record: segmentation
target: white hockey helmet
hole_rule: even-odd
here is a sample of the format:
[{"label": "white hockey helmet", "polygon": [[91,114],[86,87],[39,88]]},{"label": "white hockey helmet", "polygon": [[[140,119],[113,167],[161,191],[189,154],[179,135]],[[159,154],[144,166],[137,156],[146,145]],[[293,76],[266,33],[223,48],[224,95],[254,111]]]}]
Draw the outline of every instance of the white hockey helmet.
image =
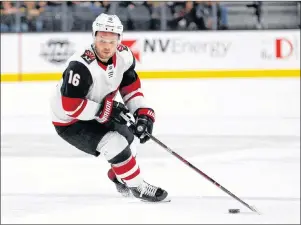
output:
[{"label": "white hockey helmet", "polygon": [[119,34],[119,41],[121,41],[121,39],[123,31],[123,26],[118,16],[114,15],[110,15],[103,13],[101,13],[95,20],[92,25],[92,35],[94,40],[95,38],[97,30],[98,31],[110,32]]}]

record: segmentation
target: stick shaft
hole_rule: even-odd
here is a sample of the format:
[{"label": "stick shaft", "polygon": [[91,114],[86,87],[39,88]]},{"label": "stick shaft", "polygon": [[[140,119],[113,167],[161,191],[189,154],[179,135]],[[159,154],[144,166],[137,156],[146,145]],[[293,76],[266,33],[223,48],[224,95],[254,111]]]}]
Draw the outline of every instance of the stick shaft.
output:
[{"label": "stick shaft", "polygon": [[208,180],[226,193],[244,205],[251,210],[258,213],[255,209],[242,200],[224,187],[217,182],[199,169],[192,164],[177,153],[172,150],[159,140],[152,135],[148,133],[147,134],[150,138],[151,139],[162,147],[174,156],[180,160],[189,167],[191,168],[199,174],[206,178]]}]

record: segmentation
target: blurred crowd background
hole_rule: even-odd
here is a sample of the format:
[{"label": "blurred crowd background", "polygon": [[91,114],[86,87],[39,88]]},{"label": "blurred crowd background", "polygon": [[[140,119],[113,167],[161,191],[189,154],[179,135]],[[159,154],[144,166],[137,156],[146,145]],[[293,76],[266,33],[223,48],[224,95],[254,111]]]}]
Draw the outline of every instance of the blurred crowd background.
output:
[{"label": "blurred crowd background", "polygon": [[256,1],[234,2],[212,1],[178,1],[174,2],[170,1],[163,2],[149,1],[84,1],[68,1],[64,2],[58,1],[1,1],[1,32],[54,32],[91,31],[92,27],[92,23],[96,16],[103,12],[118,15],[123,23],[125,30],[145,31],[148,30],[211,30],[264,29],[295,29],[300,28],[300,2],[290,2],[286,1],[280,2],[260,2]]}]

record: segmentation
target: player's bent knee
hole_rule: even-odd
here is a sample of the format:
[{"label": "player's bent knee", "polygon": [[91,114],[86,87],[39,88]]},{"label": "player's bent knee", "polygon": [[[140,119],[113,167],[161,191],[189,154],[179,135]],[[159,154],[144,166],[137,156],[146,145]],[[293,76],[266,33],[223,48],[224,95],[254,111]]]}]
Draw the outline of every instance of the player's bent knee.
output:
[{"label": "player's bent knee", "polygon": [[120,134],[125,137],[128,142],[128,144],[131,144],[134,140],[134,133],[133,135],[132,131],[130,131],[129,127],[128,127],[125,125],[119,125],[115,127],[116,131]]},{"label": "player's bent knee", "polygon": [[126,148],[117,155],[109,160],[107,161],[111,164],[118,164],[122,162],[124,162],[130,158],[132,154],[131,151],[130,147],[128,145]]},{"label": "player's bent knee", "polygon": [[131,153],[127,139],[117,132],[108,132],[101,140],[98,145],[97,147],[97,151],[106,158],[106,160],[112,163],[111,161],[116,161],[116,160],[120,162],[125,160],[128,159],[131,154]]}]

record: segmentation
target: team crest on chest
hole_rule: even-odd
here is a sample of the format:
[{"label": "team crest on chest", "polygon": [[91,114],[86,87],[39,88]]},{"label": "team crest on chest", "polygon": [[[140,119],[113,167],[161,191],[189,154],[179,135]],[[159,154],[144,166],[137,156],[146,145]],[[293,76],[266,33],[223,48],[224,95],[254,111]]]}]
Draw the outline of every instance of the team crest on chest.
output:
[{"label": "team crest on chest", "polygon": [[87,49],[83,55],[81,55],[81,56],[87,64],[89,64],[94,61],[96,57],[95,56],[95,55],[92,51],[88,50]]}]

